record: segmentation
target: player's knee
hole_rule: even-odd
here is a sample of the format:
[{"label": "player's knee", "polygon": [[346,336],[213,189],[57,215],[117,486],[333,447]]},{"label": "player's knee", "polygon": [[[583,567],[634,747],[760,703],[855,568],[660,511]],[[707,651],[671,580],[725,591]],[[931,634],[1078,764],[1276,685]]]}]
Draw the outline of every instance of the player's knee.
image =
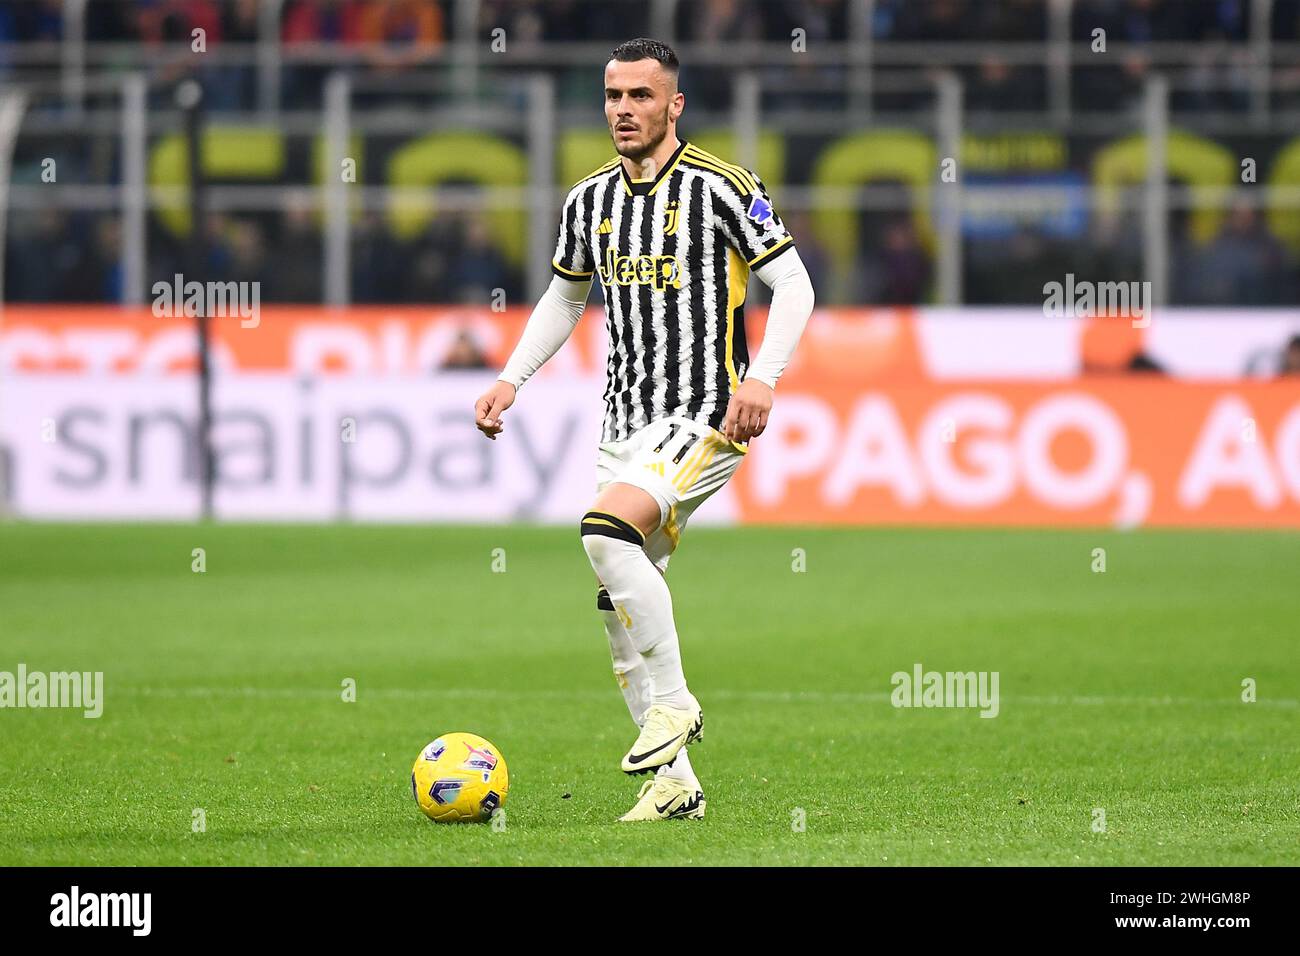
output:
[{"label": "player's knee", "polygon": [[593,564],[597,566],[618,554],[626,553],[627,546],[644,547],[644,535],[632,524],[614,515],[603,512],[590,511],[583,516],[580,529],[584,548]]},{"label": "player's knee", "polygon": [[611,544],[610,539],[600,536],[583,532],[582,537],[582,544],[594,569],[601,569],[610,556]]}]

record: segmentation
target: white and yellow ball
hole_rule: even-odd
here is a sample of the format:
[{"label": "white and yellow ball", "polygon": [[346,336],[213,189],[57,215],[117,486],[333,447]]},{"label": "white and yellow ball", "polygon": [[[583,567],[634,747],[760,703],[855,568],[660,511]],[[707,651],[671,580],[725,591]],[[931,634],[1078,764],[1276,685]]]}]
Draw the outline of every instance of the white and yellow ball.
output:
[{"label": "white and yellow ball", "polygon": [[442,735],[425,747],[413,766],[411,778],[413,794],[422,812],[437,822],[479,822],[487,820],[504,805],[509,786],[506,762],[499,749],[484,738],[470,733],[456,732]]}]

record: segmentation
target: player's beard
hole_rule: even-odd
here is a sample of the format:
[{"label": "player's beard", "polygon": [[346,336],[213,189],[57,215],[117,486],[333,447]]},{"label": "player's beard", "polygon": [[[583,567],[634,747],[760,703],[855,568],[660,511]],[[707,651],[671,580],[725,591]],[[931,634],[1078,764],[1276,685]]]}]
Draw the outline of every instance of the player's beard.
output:
[{"label": "player's beard", "polygon": [[[663,115],[657,117],[658,122],[656,126],[651,128],[645,145],[639,148],[634,152],[626,152],[619,146],[616,129],[611,131],[617,151],[622,155],[639,163],[651,156],[665,139],[668,131],[668,113],[666,109]],[[643,172],[652,175],[653,171],[642,170]]]}]

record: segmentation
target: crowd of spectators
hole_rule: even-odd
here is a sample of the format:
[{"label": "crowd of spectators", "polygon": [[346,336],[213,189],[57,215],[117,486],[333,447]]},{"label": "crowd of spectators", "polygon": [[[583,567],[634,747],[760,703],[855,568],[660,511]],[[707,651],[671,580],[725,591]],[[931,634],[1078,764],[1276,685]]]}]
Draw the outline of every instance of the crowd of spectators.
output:
[{"label": "crowd of spectators", "polygon": [[[509,260],[492,240],[486,220],[477,215],[445,214],[433,218],[421,233],[408,239],[396,239],[382,215],[370,212],[357,218],[352,233],[352,298],[356,303],[491,303],[499,288],[508,302],[521,302],[525,292],[523,269]],[[117,215],[46,210],[11,215],[5,270],[6,299],[11,302],[118,302],[122,292],[120,223]],[[1194,242],[1185,215],[1171,222],[1171,305],[1238,307],[1288,306],[1300,301],[1300,261],[1268,229],[1251,203],[1234,206],[1210,242]],[[1025,228],[1003,238],[967,236],[964,254],[964,300],[973,305],[1041,303],[1043,285],[1069,273],[1138,279],[1143,275],[1140,230],[1134,222],[1110,235],[1068,239]],[[823,304],[924,304],[933,300],[936,276],[933,254],[908,212],[863,213],[859,223],[859,242],[850,270],[837,270],[806,212],[790,211],[785,217]],[[324,294],[322,237],[315,208],[293,205],[285,213],[256,215],[211,214],[207,238],[210,257],[204,273],[215,281],[259,281],[266,302],[321,302]],[[186,243],[150,224],[148,285],[186,270]],[[766,288],[754,281],[750,300],[761,305],[768,299]],[[597,283],[591,302],[602,300]]]},{"label": "crowd of spectators", "polygon": [[[490,303],[499,288],[508,302],[520,302],[524,287],[522,270],[511,264],[491,241],[485,220],[478,216],[446,215],[434,218],[422,233],[406,241],[396,239],[379,215],[366,215],[353,232],[352,296],[355,303]],[[11,216],[4,268],[7,302],[110,302],[120,300],[123,287],[120,216],[100,213],[71,214],[54,208]],[[257,281],[263,302],[319,303],[324,297],[322,239],[314,208],[295,205],[280,215],[209,214],[205,281]],[[147,287],[187,270],[187,244],[152,224],[148,244]]]},{"label": "crowd of spectators", "polygon": [[[1075,40],[1086,43],[1099,26],[1116,42],[1206,42],[1218,39],[1241,40],[1249,35],[1251,0],[1074,0],[1070,27]],[[1049,29],[1047,0],[874,0],[871,29],[877,39],[935,42],[976,40],[1031,41],[1046,39]],[[285,42],[359,43],[381,39],[438,43],[446,36],[456,0],[286,0],[282,14],[282,31]],[[258,0],[88,0],[86,31],[88,40],[152,42],[187,37],[190,28],[203,26],[212,40],[243,41],[255,38]],[[677,40],[741,39],[784,41],[797,26],[812,33],[820,22],[831,36],[845,36],[851,0],[679,0],[675,24]],[[542,41],[622,39],[647,29],[651,5],[643,0],[481,0],[480,27],[485,38],[494,24],[513,34]],[[0,4],[0,41],[58,40],[63,36],[63,0],[3,0]],[[1300,38],[1300,1],[1272,0],[1271,34],[1280,41]]]},{"label": "crowd of spectators", "polygon": [[[1112,63],[1076,59],[1072,66],[1072,107],[1082,110],[1119,108],[1136,101],[1152,63],[1140,47],[1151,42],[1196,45],[1198,56],[1175,87],[1175,110],[1238,110],[1248,103],[1253,77],[1240,42],[1250,37],[1250,0],[1074,0],[1070,28],[1072,41],[1091,44],[1096,29],[1105,31],[1107,42],[1129,48]],[[288,56],[281,83],[284,106],[309,108],[319,104],[320,81],[330,64],[310,62],[309,47],[332,47],[349,61],[380,75],[402,72],[433,59],[454,36],[456,0],[284,0],[279,35]],[[674,42],[725,46],[739,42],[790,43],[797,29],[812,56],[794,72],[779,102],[792,107],[838,104],[842,66],[815,66],[817,43],[849,39],[850,0],[679,0],[674,11]],[[1045,43],[1049,34],[1048,0],[874,0],[869,28],[876,41],[935,44]],[[84,35],[90,43],[190,44],[194,30],[202,29],[207,50],[256,41],[260,29],[258,0],[88,0]],[[560,42],[613,42],[652,31],[652,4],[643,0],[481,0],[475,38],[485,49],[501,29],[514,50]],[[1048,74],[1045,65],[1017,63],[995,51],[979,50],[959,67],[967,80],[967,105],[974,110],[1031,111],[1044,108]],[[62,0],[0,0],[0,71],[6,68],[6,44],[60,40],[64,32]],[[236,66],[200,66],[191,61],[152,57],[142,64],[114,57],[114,67],[148,66],[168,76],[183,68],[207,73],[217,92],[216,109],[250,109],[256,104],[255,69],[251,58]],[[687,63],[682,76],[702,106],[725,105],[730,95],[728,71]],[[1300,39],[1300,0],[1274,0],[1269,33],[1278,42]],[[1278,106],[1289,107],[1300,101],[1300,67],[1276,64]],[[563,92],[571,87],[572,66],[552,65]],[[823,82],[800,94],[801,73]],[[895,106],[886,96],[879,108]],[[58,70],[57,52],[48,67]]]},{"label": "crowd of spectators", "polygon": [[[1182,43],[1193,51],[1172,91],[1174,110],[1239,113],[1249,108],[1253,76],[1239,44],[1250,36],[1250,0],[1074,0],[1069,28],[1074,43],[1089,44],[1097,28],[1125,52],[1102,65],[1076,57],[1071,87],[1075,110],[1115,115],[1137,109],[1155,60],[1141,49],[1151,42]],[[1034,113],[1049,108],[1046,68],[997,51],[997,45],[1046,43],[1050,28],[1047,0],[874,0],[869,29],[878,42],[981,45],[964,61],[965,107],[972,116],[1003,111]],[[286,55],[282,96],[286,109],[317,109],[328,66],[300,56],[319,45],[344,53],[370,76],[407,72],[441,52],[458,32],[456,0],[285,0],[279,32]],[[482,302],[498,287],[515,301],[525,290],[522,269],[502,256],[481,216],[438,216],[417,236],[398,240],[378,212],[354,221],[352,289],[355,302]],[[11,210],[6,255],[6,297],[11,301],[112,301],[121,295],[120,228],[115,214]],[[1172,299],[1179,304],[1262,305],[1300,302],[1300,272],[1290,249],[1269,232],[1255,207],[1245,203],[1224,217],[1222,230],[1209,242],[1193,242],[1182,218],[1171,225]],[[1092,268],[1112,275],[1141,272],[1139,227],[1107,237],[1064,238],[1026,228],[1002,239],[967,237],[963,288],[971,303],[1034,302],[1046,280]],[[847,273],[818,245],[807,214],[791,209],[786,215],[826,302],[921,303],[933,298],[935,282],[933,250],[907,211],[864,214],[859,221],[859,251]],[[320,215],[314,207],[292,205],[275,213],[214,215],[209,228],[212,276],[262,280],[265,301],[319,301],[323,293]],[[88,0],[84,33],[91,43],[188,44],[201,28],[208,50],[259,39],[259,0]],[[786,43],[801,29],[809,48],[849,36],[850,0],[682,0],[675,6],[674,40],[720,48],[744,42]],[[612,42],[652,31],[653,5],[645,0],[481,0],[476,33],[485,47],[500,26],[515,49],[567,41]],[[846,108],[842,67],[819,66],[810,56],[805,66],[763,65],[767,92],[763,109]],[[0,0],[0,72],[14,44],[58,41],[64,36],[63,0]],[[212,110],[247,110],[256,106],[255,67],[218,62],[207,69]],[[694,109],[727,108],[731,95],[730,70],[687,62],[682,77]],[[170,276],[183,245],[151,219],[149,281]],[[1278,41],[1300,41],[1300,0],[1273,0],[1270,33]],[[1300,106],[1300,66],[1276,63],[1276,104]],[[145,60],[157,79],[177,79],[193,66],[193,59],[150,55]],[[561,104],[589,95],[586,63],[581,85],[561,74]],[[930,108],[928,92],[922,101],[892,101],[897,108]],[[116,66],[139,66],[125,57]]]}]

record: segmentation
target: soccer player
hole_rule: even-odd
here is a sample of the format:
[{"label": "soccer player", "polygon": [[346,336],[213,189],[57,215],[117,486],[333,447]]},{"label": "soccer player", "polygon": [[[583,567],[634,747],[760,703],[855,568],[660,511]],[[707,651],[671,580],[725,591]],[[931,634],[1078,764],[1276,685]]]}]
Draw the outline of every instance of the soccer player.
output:
[{"label": "soccer player", "polygon": [[[494,441],[521,386],[564,344],[582,313],[595,274],[603,286],[609,347],[603,428],[597,456],[597,497],[581,522],[581,539],[599,582],[596,606],[602,610],[617,680],[640,733],[620,763],[626,774],[654,773],[622,821],[703,818],[706,800],[687,754],[687,745],[700,739],[704,715],[684,676],[671,596],[663,574],[691,514],[732,476],[747,452],[748,442],[765,431],[776,387],[813,309],[814,291],[794,245],[759,176],[680,139],[676,128],[686,100],[677,87],[678,61],[673,49],[649,38],[619,44],[604,70],[605,116],[617,155],[575,184],[565,199],[553,263],[554,279],[536,307],[498,380],[475,404],[476,427]],[[774,291],[761,350],[750,365],[742,308],[751,270]]]}]

